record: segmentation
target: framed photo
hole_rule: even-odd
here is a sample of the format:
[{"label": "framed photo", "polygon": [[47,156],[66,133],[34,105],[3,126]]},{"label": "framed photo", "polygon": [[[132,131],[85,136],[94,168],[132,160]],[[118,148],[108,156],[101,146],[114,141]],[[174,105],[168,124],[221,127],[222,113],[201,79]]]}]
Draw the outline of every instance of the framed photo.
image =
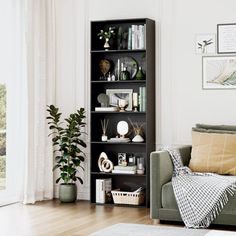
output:
[{"label": "framed photo", "polygon": [[215,54],[216,50],[216,39],[215,34],[198,34],[197,36],[196,34],[195,48],[196,54]]},{"label": "framed photo", "polygon": [[205,56],[202,58],[203,80],[203,89],[236,89],[236,56]]},{"label": "framed photo", "polygon": [[233,24],[218,24],[217,27],[217,52],[220,53],[224,54],[229,53],[236,53],[236,23],[231,23]]},{"label": "framed photo", "polygon": [[127,166],[126,153],[118,153],[118,165],[121,166]]},{"label": "framed photo", "polygon": [[132,111],[132,99],[133,89],[107,89],[106,92],[109,98],[109,105],[112,106],[118,106],[119,99],[123,99],[127,101],[128,103],[128,105],[126,109],[128,111]]}]

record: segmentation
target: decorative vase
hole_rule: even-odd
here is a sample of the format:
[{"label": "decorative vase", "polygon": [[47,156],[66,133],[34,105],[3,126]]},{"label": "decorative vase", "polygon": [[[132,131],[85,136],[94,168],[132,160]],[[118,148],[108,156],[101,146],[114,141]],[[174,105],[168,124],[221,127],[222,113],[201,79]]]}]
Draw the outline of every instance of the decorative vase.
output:
[{"label": "decorative vase", "polygon": [[109,42],[109,38],[105,38],[105,40],[104,49],[107,50],[110,48]]},{"label": "decorative vase", "polygon": [[77,197],[77,187],[75,183],[72,183],[68,184],[62,183],[61,185],[60,183],[59,190],[59,200],[64,203],[71,203],[76,201]]},{"label": "decorative vase", "polygon": [[132,142],[143,142],[144,140],[142,136],[138,134],[132,139]]},{"label": "decorative vase", "polygon": [[136,75],[136,80],[144,80],[145,78],[145,76],[142,70],[142,68],[143,67],[139,66],[139,69]]},{"label": "decorative vase", "polygon": [[129,71],[127,71],[127,67],[125,67],[124,70],[123,69],[120,73],[120,80],[130,80],[131,77]]}]

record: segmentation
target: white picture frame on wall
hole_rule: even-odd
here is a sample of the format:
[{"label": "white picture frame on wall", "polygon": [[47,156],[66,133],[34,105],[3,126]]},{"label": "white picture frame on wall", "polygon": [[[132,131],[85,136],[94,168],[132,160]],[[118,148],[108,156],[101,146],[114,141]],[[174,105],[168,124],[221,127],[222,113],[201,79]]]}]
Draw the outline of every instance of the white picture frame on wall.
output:
[{"label": "white picture frame on wall", "polygon": [[211,54],[215,54],[216,50],[216,35],[214,34],[197,34],[195,40],[195,48],[196,54],[200,54],[204,55]]},{"label": "white picture frame on wall", "polygon": [[236,53],[236,23],[233,23],[229,24],[217,24],[217,51],[219,54]]},{"label": "white picture frame on wall", "polygon": [[236,89],[236,56],[203,56],[202,59],[202,77],[203,81],[202,85],[203,89]]}]

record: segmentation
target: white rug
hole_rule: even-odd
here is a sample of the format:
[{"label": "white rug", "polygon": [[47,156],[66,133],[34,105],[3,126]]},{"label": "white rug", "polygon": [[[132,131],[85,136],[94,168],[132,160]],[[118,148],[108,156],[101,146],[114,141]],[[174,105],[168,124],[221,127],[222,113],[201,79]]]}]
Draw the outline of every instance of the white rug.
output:
[{"label": "white rug", "polygon": [[157,226],[153,225],[135,224],[130,224],[120,223],[108,227],[91,234],[89,235],[92,236],[236,236],[236,232],[222,231],[218,230],[196,229],[189,229],[174,227]]}]

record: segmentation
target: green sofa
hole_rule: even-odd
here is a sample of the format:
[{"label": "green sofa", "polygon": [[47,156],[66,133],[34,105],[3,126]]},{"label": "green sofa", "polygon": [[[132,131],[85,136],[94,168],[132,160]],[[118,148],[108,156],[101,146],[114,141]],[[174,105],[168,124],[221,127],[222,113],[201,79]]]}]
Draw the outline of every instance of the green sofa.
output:
[{"label": "green sofa", "polygon": [[[173,189],[171,182],[173,167],[171,159],[167,151],[157,151],[151,153],[150,158],[150,195],[151,199],[150,208],[150,215],[152,219],[158,219],[161,221],[182,221],[178,208],[174,194]],[[234,197],[229,196],[229,201],[222,211],[217,217],[213,223],[213,224],[232,225],[236,225],[236,195],[232,196]],[[191,146],[186,146],[179,149],[183,160],[184,165],[188,165],[190,158],[191,150]]]}]

